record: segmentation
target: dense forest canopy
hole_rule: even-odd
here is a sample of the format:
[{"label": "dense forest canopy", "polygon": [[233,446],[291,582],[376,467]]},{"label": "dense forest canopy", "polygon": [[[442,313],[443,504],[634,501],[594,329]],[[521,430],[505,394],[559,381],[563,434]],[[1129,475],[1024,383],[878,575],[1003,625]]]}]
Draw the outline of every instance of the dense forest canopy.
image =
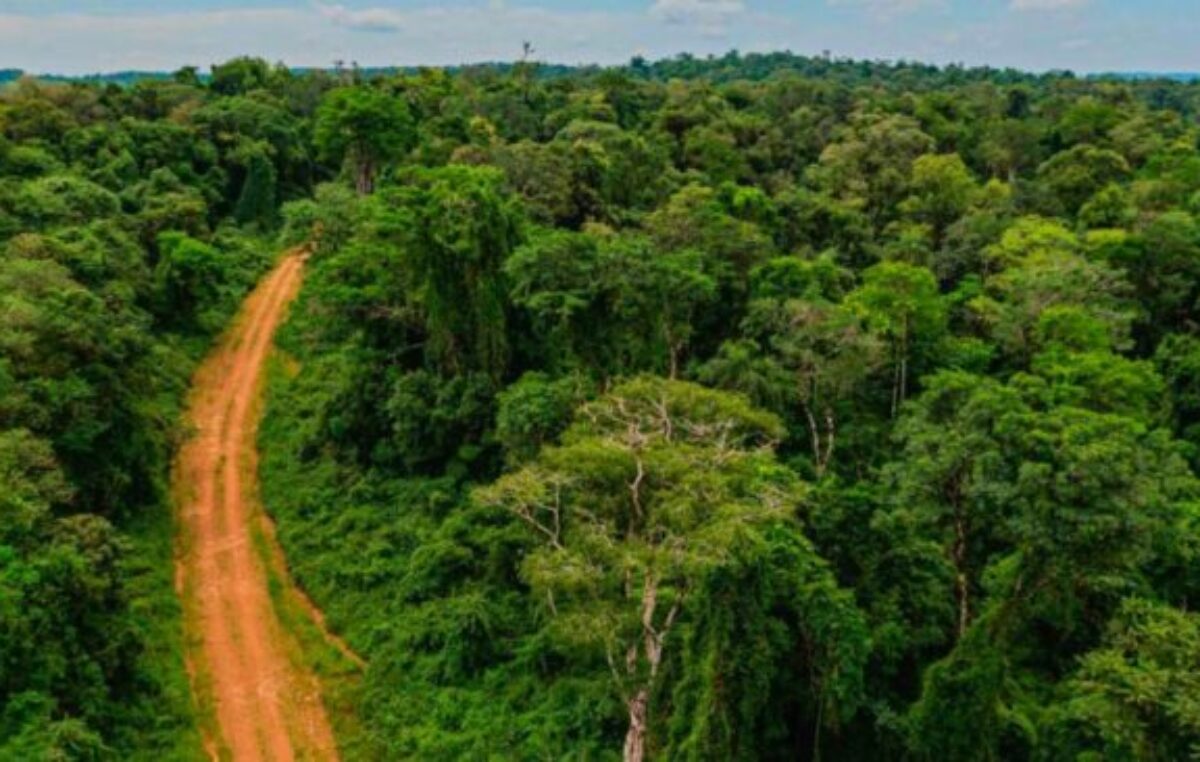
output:
[{"label": "dense forest canopy", "polygon": [[282,338],[261,439],[264,493],[295,575],[367,663],[341,747],[347,759],[679,759],[1180,760],[1200,755],[1200,618],[1190,610],[1200,591],[1200,84],[733,53],[572,71],[523,63],[453,70],[296,72],[252,58],[125,85],[17,80],[0,94],[0,759],[187,755],[189,716],[178,655],[158,640],[175,631],[165,559],[153,556],[179,400],[191,365],[278,247],[311,243],[306,287]]}]

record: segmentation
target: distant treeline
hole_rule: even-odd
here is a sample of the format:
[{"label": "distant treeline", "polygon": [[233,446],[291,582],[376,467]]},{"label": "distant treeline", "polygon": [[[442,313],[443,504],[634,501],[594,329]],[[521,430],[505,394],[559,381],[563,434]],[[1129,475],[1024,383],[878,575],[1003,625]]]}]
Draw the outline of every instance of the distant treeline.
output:
[{"label": "distant treeline", "polygon": [[[1062,70],[1036,74],[1016,69],[956,64],[940,66],[912,61],[867,60],[799,55],[788,52],[743,54],[735,50],[724,55],[699,57],[685,53],[653,63],[638,55],[624,66],[576,65],[538,63],[537,78],[548,79],[578,76],[608,70],[621,70],[646,79],[662,81],[674,78],[701,78],[719,82],[742,80],[760,81],[784,73],[858,81],[876,79],[896,85],[908,75],[926,80],[926,86],[970,81],[1027,82],[1077,76],[1073,72]],[[132,70],[75,75],[33,73],[14,68],[0,70],[0,85],[28,75],[47,82],[76,82],[130,86],[142,81],[170,80],[176,74],[166,71]],[[413,75],[427,68],[439,68],[451,73],[478,70],[490,70],[502,74],[511,72],[519,64],[503,62],[480,62],[456,66],[440,67],[403,66],[361,67],[351,63],[349,69],[367,78]],[[1160,80],[1187,83],[1200,79],[1199,72],[1114,71],[1079,76],[1090,80],[1137,81]],[[337,74],[346,70],[341,64],[328,67],[288,67],[294,75],[314,73]],[[199,81],[208,82],[212,75],[199,72]]]}]

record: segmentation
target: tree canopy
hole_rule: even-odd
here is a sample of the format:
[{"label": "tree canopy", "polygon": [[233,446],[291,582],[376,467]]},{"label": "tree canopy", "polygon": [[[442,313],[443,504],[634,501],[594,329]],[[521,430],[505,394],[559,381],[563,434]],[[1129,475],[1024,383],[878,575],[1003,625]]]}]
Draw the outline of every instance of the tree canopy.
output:
[{"label": "tree canopy", "polygon": [[345,759],[1178,760],[1200,753],[1195,602],[1200,593],[1200,289],[1200,84],[734,52],[581,69],[524,62],[452,69],[294,71],[253,58],[122,84],[17,80],[0,89],[0,759],[200,759],[170,584],[170,517],[164,485],[188,372],[279,247],[308,245],[305,287],[281,336],[260,438],[263,493],[296,578],[365,661],[361,675],[339,676],[339,744]]}]

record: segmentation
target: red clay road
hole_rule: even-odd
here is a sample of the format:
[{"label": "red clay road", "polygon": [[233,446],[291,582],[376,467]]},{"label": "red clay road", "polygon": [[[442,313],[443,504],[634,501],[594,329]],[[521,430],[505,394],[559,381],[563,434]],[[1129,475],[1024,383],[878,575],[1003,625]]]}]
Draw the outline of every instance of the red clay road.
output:
[{"label": "red clay road", "polygon": [[315,676],[300,662],[298,645],[281,624],[271,598],[261,542],[273,543],[270,533],[260,532],[263,520],[258,496],[255,442],[265,366],[275,331],[300,287],[305,255],[299,251],[288,253],[247,299],[237,322],[195,375],[188,417],[196,432],[179,454],[175,474],[175,492],[179,506],[180,542],[178,585],[184,603],[191,677],[196,695],[215,720],[205,731],[207,749],[212,758],[238,761],[337,760],[337,750]]}]

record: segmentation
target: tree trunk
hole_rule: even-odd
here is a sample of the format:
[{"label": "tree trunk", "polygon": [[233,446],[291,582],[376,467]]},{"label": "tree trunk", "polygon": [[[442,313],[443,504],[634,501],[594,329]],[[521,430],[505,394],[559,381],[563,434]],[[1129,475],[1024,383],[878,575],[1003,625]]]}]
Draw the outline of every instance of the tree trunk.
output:
[{"label": "tree trunk", "polygon": [[800,404],[809,429],[815,472],[818,479],[822,478],[830,467],[836,444],[836,420],[833,409],[828,406],[824,408],[822,413],[825,427],[823,433],[811,407],[802,400]]},{"label": "tree trunk", "polygon": [[356,174],[355,183],[357,193],[361,196],[369,195],[373,192],[374,186],[374,168],[372,163],[368,160],[361,160],[358,164]]},{"label": "tree trunk", "polygon": [[[645,755],[650,691],[661,664],[663,639],[670,628],[678,611],[678,602],[673,606],[665,621],[661,632],[654,627],[654,619],[658,603],[658,582],[649,570],[645,576],[641,605],[642,633],[642,655],[648,667],[648,676],[632,696],[626,700],[629,717],[629,723],[624,748],[623,759],[627,762],[643,762]],[[627,670],[631,676],[637,673],[637,647],[636,643],[631,645],[627,659]]]},{"label": "tree trunk", "polygon": [[674,342],[669,339],[669,379],[674,380],[678,379],[679,364],[679,360],[682,349],[681,343]]},{"label": "tree trunk", "polygon": [[818,478],[822,476],[824,471],[822,453],[821,439],[819,426],[810,406],[802,400],[801,405],[809,430],[814,466]]},{"label": "tree trunk", "polygon": [[956,574],[956,590],[958,601],[958,636],[960,640],[965,634],[970,622],[970,597],[969,582],[966,571],[967,531],[961,509],[956,506],[955,515],[955,540],[952,553]]},{"label": "tree trunk", "polygon": [[907,394],[908,361],[909,343],[909,331],[906,317],[903,329],[896,347],[894,385],[892,397],[892,418],[898,417],[901,406],[906,400]]},{"label": "tree trunk", "polygon": [[898,415],[900,402],[899,396],[900,390],[901,361],[898,348],[894,350],[893,387],[891,397],[891,416],[894,420]]},{"label": "tree trunk", "polygon": [[832,408],[826,407],[824,416],[826,427],[826,444],[824,454],[820,465],[819,474],[823,475],[831,464],[834,453],[836,442],[836,419]]},{"label": "tree trunk", "polygon": [[645,688],[641,688],[628,703],[629,725],[625,741],[623,755],[624,762],[642,762],[645,758],[645,749],[649,691]]}]

